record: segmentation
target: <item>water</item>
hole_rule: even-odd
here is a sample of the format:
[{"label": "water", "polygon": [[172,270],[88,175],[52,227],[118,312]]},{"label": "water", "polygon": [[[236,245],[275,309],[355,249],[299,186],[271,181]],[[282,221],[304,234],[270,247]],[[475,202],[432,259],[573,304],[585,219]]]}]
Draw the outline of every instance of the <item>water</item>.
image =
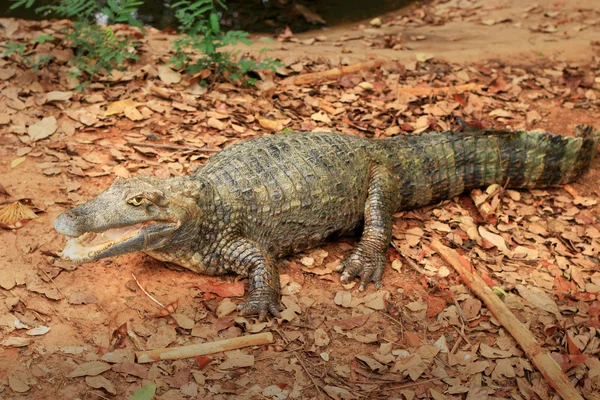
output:
[{"label": "water", "polygon": [[[262,32],[267,33],[280,32],[287,26],[296,33],[327,26],[332,26],[371,18],[404,7],[415,0],[304,0],[300,1],[288,0],[226,0],[228,9],[223,12],[222,19],[222,25],[229,29],[239,29],[251,32]],[[161,29],[177,26],[173,11],[170,5],[179,0],[146,0],[139,10],[138,19],[145,24]],[[30,9],[22,7],[15,10],[9,10],[11,2],[7,0],[0,0],[0,16],[36,20],[48,18],[35,13],[34,8],[41,5],[56,3],[56,0],[36,0],[36,5]],[[309,16],[314,22],[308,22],[305,15]],[[326,23],[318,22],[319,18]]]}]

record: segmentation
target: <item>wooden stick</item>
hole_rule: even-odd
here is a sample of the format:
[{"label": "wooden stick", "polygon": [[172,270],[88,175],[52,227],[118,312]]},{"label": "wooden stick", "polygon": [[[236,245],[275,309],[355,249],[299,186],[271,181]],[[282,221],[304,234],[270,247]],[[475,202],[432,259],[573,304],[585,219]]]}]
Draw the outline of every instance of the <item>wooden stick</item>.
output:
[{"label": "wooden stick", "polygon": [[147,363],[157,361],[179,359],[192,357],[210,354],[238,349],[246,347],[255,346],[273,343],[274,340],[271,332],[254,334],[212,342],[178,347],[158,349],[146,351],[135,352],[138,363]]},{"label": "wooden stick", "polygon": [[280,84],[285,85],[308,85],[317,83],[323,81],[327,81],[334,80],[342,76],[363,70],[367,70],[376,68],[382,64],[383,60],[375,60],[367,62],[355,64],[338,68],[334,68],[326,71],[310,73],[290,77],[280,81]]},{"label": "wooden stick", "polygon": [[488,309],[517,342],[534,365],[542,374],[547,382],[554,388],[563,399],[576,400],[583,400],[583,398],[548,352],[539,345],[530,331],[521,323],[504,303],[475,271],[472,265],[464,256],[460,255],[454,250],[445,246],[438,240],[433,240],[432,246],[448,264],[452,266],[459,274],[461,279],[485,304]]},{"label": "wooden stick", "polygon": [[149,294],[142,286],[136,277],[132,272],[131,275],[138,286],[142,291],[145,295],[162,308],[164,308],[164,305],[159,301]]},{"label": "wooden stick", "polygon": [[408,94],[418,96],[433,95],[437,95],[447,93],[459,93],[472,90],[479,90],[485,86],[473,83],[466,84],[448,87],[431,88],[423,87],[407,87],[397,88],[396,90],[398,94]]},{"label": "wooden stick", "polygon": [[128,141],[127,144],[131,146],[138,146],[145,147],[158,148],[178,150],[184,150],[204,152],[218,152],[222,149],[216,149],[202,148],[190,146],[186,146],[170,144],[158,144],[154,143],[138,142]]},{"label": "wooden stick", "polygon": [[492,206],[488,201],[497,191],[493,193],[489,194],[484,194],[481,189],[474,189],[470,192],[470,196],[482,217],[490,224],[494,225],[498,222],[498,217],[495,211]]}]

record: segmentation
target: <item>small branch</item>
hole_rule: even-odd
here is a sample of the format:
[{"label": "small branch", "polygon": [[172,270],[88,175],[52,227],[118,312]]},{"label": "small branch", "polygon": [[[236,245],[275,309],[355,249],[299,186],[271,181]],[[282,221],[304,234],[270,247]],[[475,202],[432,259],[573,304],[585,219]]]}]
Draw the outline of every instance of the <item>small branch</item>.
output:
[{"label": "small branch", "polygon": [[307,368],[303,360],[302,361],[302,357],[298,356],[297,359],[300,363],[305,372],[309,377],[311,381],[316,389],[318,394],[318,398],[323,398],[323,394],[319,386],[316,382],[314,378]]},{"label": "small branch", "polygon": [[142,287],[140,283],[137,279],[133,273],[131,275],[138,286],[146,296],[147,296],[154,302],[162,308],[164,308],[164,305],[152,296]]},{"label": "small branch", "polygon": [[448,264],[452,266],[458,273],[463,283],[481,299],[492,314],[512,336],[517,342],[548,383],[555,389],[562,398],[572,400],[583,400],[583,398],[551,356],[537,342],[533,335],[515,316],[506,305],[491,289],[475,271],[473,266],[464,256],[460,255],[454,250],[445,246],[438,240],[433,240],[432,246]]},{"label": "small branch", "polygon": [[563,187],[569,194],[575,198],[580,196],[576,189],[574,188],[569,184],[565,184]]},{"label": "small branch", "polygon": [[212,342],[191,345],[178,347],[157,349],[153,350],[136,352],[137,363],[147,363],[156,361],[181,359],[233,350],[247,347],[256,346],[273,343],[274,340],[271,332],[264,332],[266,333],[254,334],[228,339]]},{"label": "small branch", "polygon": [[47,272],[40,268],[39,270],[45,275],[56,288],[61,295],[62,295],[65,300],[67,297],[53,279]]},{"label": "small branch", "polygon": [[473,202],[474,203],[483,219],[490,224],[494,225],[497,223],[498,217],[495,210],[489,202],[488,200],[494,196],[497,192],[489,194],[484,194],[481,189],[475,189],[470,192],[470,196]]},{"label": "small branch", "polygon": [[427,383],[435,382],[443,379],[445,378],[431,378],[433,379],[429,379],[411,383],[404,384],[399,386],[391,387],[386,388],[386,390],[401,390],[409,388],[414,387]]},{"label": "small branch", "polygon": [[190,146],[186,146],[170,144],[160,144],[154,143],[138,142],[128,141],[127,144],[131,146],[139,146],[146,147],[167,149],[178,150],[182,150],[204,152],[220,152],[222,149],[214,149],[202,148]]},{"label": "small branch", "polygon": [[375,69],[382,64],[382,60],[376,60],[367,62],[355,64],[338,68],[334,68],[326,71],[310,73],[294,76],[284,79],[279,83],[282,85],[309,85],[319,83],[323,81],[329,81],[337,79],[342,76],[365,70]]},{"label": "small branch", "polygon": [[404,87],[395,89],[398,94],[408,94],[418,96],[436,95],[448,93],[461,93],[466,91],[477,90],[481,89],[486,86],[474,83],[470,83],[466,84],[448,87],[431,88],[423,87]]},{"label": "small branch", "polygon": [[[356,368],[352,370],[362,376],[370,380],[376,380],[381,382],[360,382],[361,383],[375,383],[379,384],[386,383],[401,383],[406,382],[406,378],[400,375],[393,373],[387,373],[384,375],[380,375],[370,372],[364,370],[360,368]],[[354,382],[358,382],[360,381],[356,381]]]},{"label": "small branch", "polygon": [[422,275],[429,284],[434,283],[432,277],[412,259],[403,253],[401,251],[399,247],[392,240],[391,244],[392,246],[396,251],[406,262],[410,267],[418,273]]}]

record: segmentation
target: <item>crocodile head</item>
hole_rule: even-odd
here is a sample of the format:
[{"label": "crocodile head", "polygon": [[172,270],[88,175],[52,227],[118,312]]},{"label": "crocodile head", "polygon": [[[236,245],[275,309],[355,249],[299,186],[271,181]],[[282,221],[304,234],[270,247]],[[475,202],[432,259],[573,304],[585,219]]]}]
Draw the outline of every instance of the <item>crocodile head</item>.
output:
[{"label": "crocodile head", "polygon": [[117,178],[109,188],[90,201],[77,206],[61,214],[56,218],[54,226],[58,232],[70,237],[60,255],[64,259],[79,263],[91,261],[106,257],[115,256],[133,252],[160,249],[171,243],[191,212],[195,212],[195,196],[198,186],[192,182],[181,178],[163,179],[141,176],[127,179]]}]

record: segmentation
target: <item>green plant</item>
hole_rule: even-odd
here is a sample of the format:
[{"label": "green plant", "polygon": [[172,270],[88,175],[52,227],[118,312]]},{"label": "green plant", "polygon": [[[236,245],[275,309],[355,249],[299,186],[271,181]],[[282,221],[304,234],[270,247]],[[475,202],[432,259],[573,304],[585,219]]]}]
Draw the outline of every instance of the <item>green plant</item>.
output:
[{"label": "green plant", "polygon": [[[8,42],[6,45],[6,49],[2,56],[8,57],[14,54],[18,56],[16,61],[19,61],[27,67],[36,71],[40,68],[46,65],[53,59],[53,55],[45,54],[38,57],[34,56],[26,56],[25,53],[27,49],[27,43],[22,43]],[[30,40],[30,44],[34,45],[46,42],[56,40],[52,35],[41,35]]]},{"label": "green plant", "polygon": [[7,57],[14,53],[19,55],[23,55],[25,53],[26,49],[26,44],[24,43],[20,43],[8,42],[6,45],[7,48],[3,54],[3,56]]},{"label": "green plant", "polygon": [[[63,40],[66,44],[74,49],[75,56],[71,62],[74,67],[70,72],[73,77],[78,77],[86,73],[92,80],[101,75],[109,75],[113,69],[123,69],[126,60],[134,60],[138,58],[135,49],[139,44],[123,34],[118,34],[109,26],[103,27],[95,23],[98,15],[105,15],[109,23],[126,23],[138,27],[143,30],[142,24],[133,17],[135,13],[143,1],[131,0],[107,0],[104,6],[95,0],[58,0],[55,4],[38,7],[35,12],[45,15],[54,15],[73,20],[72,27],[65,27]],[[11,9],[23,6],[28,8],[34,5],[35,0],[14,0]],[[51,39],[47,34],[35,39],[39,43]]]},{"label": "green plant", "polygon": [[[279,64],[275,59],[265,58],[258,62],[248,58],[238,58],[237,53],[222,49],[228,46],[233,46],[239,43],[251,45],[248,32],[231,30],[224,32],[220,26],[219,7],[226,9],[225,3],[221,0],[182,0],[173,4],[175,15],[179,23],[179,30],[186,35],[174,42],[175,55],[170,63],[177,68],[185,67],[188,73],[193,74],[204,69],[210,69],[218,74],[229,73],[232,80],[238,80],[249,72],[254,71],[268,69],[274,70]],[[190,51],[197,51],[202,54],[195,62],[191,62]],[[253,83],[253,79],[247,78],[247,83]]]}]

